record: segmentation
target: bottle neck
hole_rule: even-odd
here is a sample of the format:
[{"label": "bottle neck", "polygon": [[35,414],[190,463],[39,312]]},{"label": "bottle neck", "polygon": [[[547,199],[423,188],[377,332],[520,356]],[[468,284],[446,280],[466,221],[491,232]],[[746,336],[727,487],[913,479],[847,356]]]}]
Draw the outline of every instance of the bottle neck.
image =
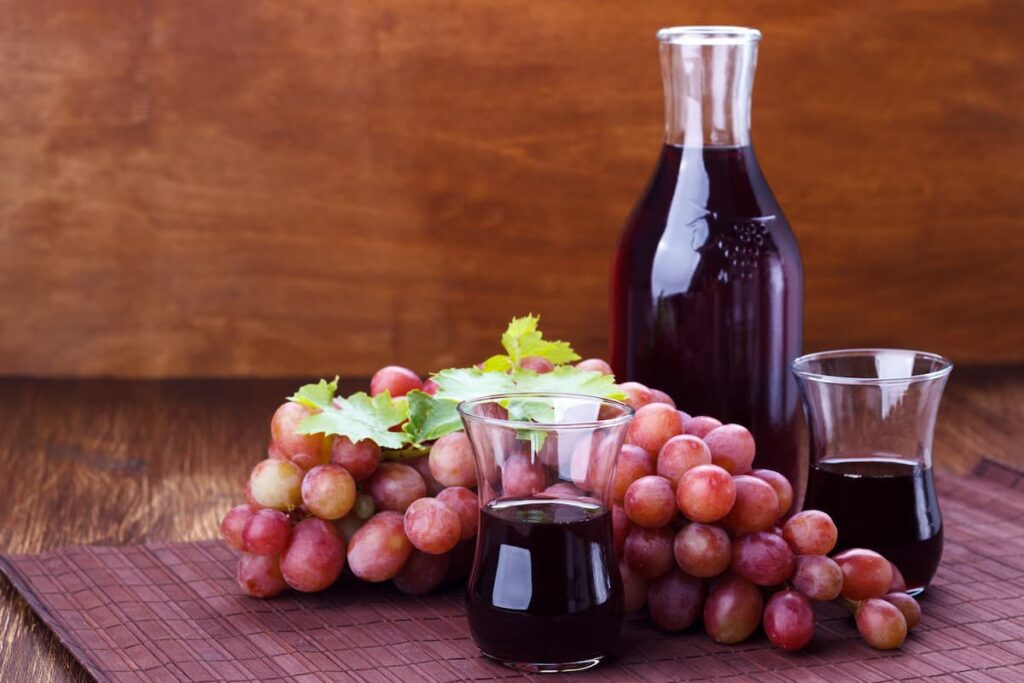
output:
[{"label": "bottle neck", "polygon": [[723,146],[746,146],[750,144],[750,121],[751,99],[760,33],[755,30],[732,27],[676,27],[658,32],[665,101],[665,143],[688,147]]}]

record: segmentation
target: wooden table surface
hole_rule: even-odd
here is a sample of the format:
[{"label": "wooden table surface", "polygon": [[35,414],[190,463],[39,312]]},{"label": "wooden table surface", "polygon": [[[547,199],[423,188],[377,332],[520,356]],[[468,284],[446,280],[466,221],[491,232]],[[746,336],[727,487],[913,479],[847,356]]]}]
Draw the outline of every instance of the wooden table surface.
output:
[{"label": "wooden table surface", "polygon": [[[271,412],[300,382],[296,380],[205,380],[139,381],[0,379],[0,470],[6,490],[0,496],[0,553],[33,553],[68,545],[188,541],[215,537],[222,512],[242,500],[241,490],[250,467],[264,456]],[[982,456],[1024,468],[1024,367],[956,368],[948,387],[939,416],[935,447],[938,469],[966,473]],[[4,580],[0,580],[0,681],[81,681],[89,678]]]}]

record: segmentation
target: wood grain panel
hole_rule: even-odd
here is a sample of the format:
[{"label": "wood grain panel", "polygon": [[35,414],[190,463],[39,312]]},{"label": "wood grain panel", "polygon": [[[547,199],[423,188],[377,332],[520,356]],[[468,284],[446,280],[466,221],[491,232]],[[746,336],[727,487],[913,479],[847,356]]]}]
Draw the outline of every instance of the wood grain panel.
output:
[{"label": "wood grain panel", "polygon": [[964,361],[1024,360],[1024,230],[1024,75],[1024,8],[1015,0],[875,0],[860,3],[774,2],[572,2],[349,0],[343,3],[247,1],[0,0],[0,374],[127,376],[364,374],[389,361],[425,370],[477,360],[492,351],[496,332],[513,313],[540,312],[550,334],[570,339],[587,354],[604,354],[607,338],[607,273],[618,230],[652,169],[660,140],[661,94],[654,31],[664,24],[717,22],[757,25],[765,32],[755,92],[754,131],[761,162],[798,235],[807,268],[807,347],[877,344],[925,347]]}]

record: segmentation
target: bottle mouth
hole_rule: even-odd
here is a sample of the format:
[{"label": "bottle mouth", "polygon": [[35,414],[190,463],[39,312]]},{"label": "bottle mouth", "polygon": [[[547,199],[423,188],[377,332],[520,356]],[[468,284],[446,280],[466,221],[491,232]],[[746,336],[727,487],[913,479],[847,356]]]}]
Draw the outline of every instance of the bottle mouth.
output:
[{"label": "bottle mouth", "polygon": [[739,45],[757,42],[761,39],[761,31],[752,28],[733,26],[678,26],[662,28],[656,34],[658,40],[663,44],[678,45]]}]

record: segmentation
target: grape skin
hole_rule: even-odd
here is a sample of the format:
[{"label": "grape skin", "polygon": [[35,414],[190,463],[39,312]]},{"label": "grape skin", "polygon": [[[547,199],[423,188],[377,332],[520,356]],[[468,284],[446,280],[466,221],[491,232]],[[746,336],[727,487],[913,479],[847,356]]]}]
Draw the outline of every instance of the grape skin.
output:
[{"label": "grape skin", "polygon": [[806,646],[813,639],[815,625],[813,612],[809,600],[803,595],[794,591],[785,590],[775,593],[768,601],[764,609],[763,622],[766,634],[772,643],[783,650],[796,651]]},{"label": "grape skin", "polygon": [[364,491],[372,497],[377,510],[388,510],[398,512],[404,512],[413,501],[427,495],[426,483],[415,469],[406,464],[394,462],[385,462],[380,465],[375,472],[364,484]]},{"label": "grape skin", "polygon": [[545,489],[547,483],[547,471],[543,464],[536,462],[532,462],[528,456],[517,454],[507,458],[502,466],[502,489],[505,496],[513,497],[529,495]]},{"label": "grape skin", "polygon": [[721,521],[721,525],[733,534],[740,534],[771,529],[778,519],[780,506],[778,497],[772,487],[760,479],[747,475],[733,476],[736,493],[735,502],[729,513]]},{"label": "grape skin", "polygon": [[335,521],[335,525],[347,545],[357,530],[364,524],[365,520],[356,515],[353,511],[341,519]]},{"label": "grape skin", "polygon": [[236,550],[245,551],[245,546],[242,537],[243,530],[246,524],[255,512],[252,509],[249,505],[239,505],[230,509],[222,519],[220,526],[220,532],[222,537],[228,545]]},{"label": "grape skin", "polygon": [[908,631],[913,629],[919,624],[922,614],[919,603],[914,598],[907,594],[902,592],[891,592],[885,595],[883,599],[897,607],[901,612],[905,619]]},{"label": "grape skin", "polygon": [[755,455],[755,444],[752,434],[743,426],[736,424],[727,424],[716,428],[707,433],[703,438],[711,453],[712,463],[722,467],[734,475],[744,474],[750,471]]},{"label": "grape skin", "polygon": [[658,628],[668,631],[681,631],[693,625],[701,615],[706,594],[706,584],[702,579],[690,576],[677,568],[652,583],[649,590],[647,603],[651,619]]},{"label": "grape skin", "polygon": [[633,482],[642,477],[655,474],[655,464],[654,457],[647,451],[637,446],[629,444],[624,444],[618,456],[612,487],[613,499],[617,502],[623,502],[626,491]]},{"label": "grape skin", "polygon": [[754,469],[749,474],[762,480],[769,484],[775,491],[779,501],[780,506],[779,517],[784,517],[789,511],[792,506],[794,495],[793,489],[791,484],[785,476],[780,473],[773,470],[765,469]]},{"label": "grape skin", "polygon": [[242,532],[242,538],[245,551],[253,555],[270,556],[279,555],[287,545],[292,531],[291,523],[287,515],[278,510],[270,509],[262,509],[252,514],[248,520]]},{"label": "grape skin", "polygon": [[338,519],[346,515],[354,505],[357,497],[355,481],[346,468],[336,464],[318,465],[307,472],[302,482],[301,493],[303,504],[310,513],[324,520]]},{"label": "grape skin", "polygon": [[369,582],[381,582],[394,578],[402,568],[415,548],[405,535],[402,515],[393,511],[384,511],[374,515],[356,532],[349,544],[348,559],[352,572],[359,578]]},{"label": "grape skin", "polygon": [[654,398],[653,392],[649,388],[642,384],[637,382],[625,382],[618,385],[620,390],[626,395],[626,403],[636,410],[653,402]]},{"label": "grape skin", "polygon": [[477,494],[467,488],[455,486],[446,488],[437,494],[437,499],[446,504],[454,510],[460,521],[460,540],[464,541],[476,537],[479,521],[479,504]]},{"label": "grape skin", "polygon": [[554,364],[549,360],[545,358],[537,356],[528,356],[520,359],[520,367],[525,370],[530,370],[539,374],[545,374],[554,370]]},{"label": "grape skin", "polygon": [[715,465],[700,465],[689,470],[682,476],[676,489],[677,505],[682,513],[692,521],[705,523],[714,522],[726,516],[733,507],[737,496],[737,490],[733,479],[727,471]]},{"label": "grape skin", "polygon": [[613,375],[613,371],[609,363],[602,359],[596,358],[580,360],[574,367],[579,370],[599,372],[603,375]]},{"label": "grape skin", "polygon": [[702,438],[714,429],[723,426],[721,422],[713,417],[705,416],[695,416],[684,422],[684,433]]},{"label": "grape skin", "polygon": [[352,511],[362,520],[369,519],[376,511],[376,505],[373,499],[370,495],[361,493],[357,497]]},{"label": "grape skin", "polygon": [[394,586],[400,591],[409,595],[422,595],[428,593],[444,583],[449,570],[450,560],[450,553],[434,554],[414,550],[401,570],[393,579]]},{"label": "grape skin", "polygon": [[331,450],[331,461],[345,468],[356,482],[360,482],[371,476],[381,462],[381,448],[371,440],[367,439],[354,443],[347,437],[339,436],[334,439]]},{"label": "grape skin", "polygon": [[683,434],[672,437],[662,447],[657,457],[656,466],[657,474],[669,480],[674,490],[677,486],[679,479],[689,470],[699,465],[712,464],[712,457],[708,446],[698,437]]},{"label": "grape skin", "polygon": [[894,563],[890,562],[892,573],[892,579],[890,583],[889,590],[890,593],[897,592],[904,592],[908,589],[904,577],[898,568]]},{"label": "grape skin", "polygon": [[620,555],[623,551],[626,538],[634,526],[630,520],[623,507],[618,505],[612,505],[612,512],[613,545],[616,553]]},{"label": "grape skin", "polygon": [[301,485],[304,472],[299,466],[289,461],[267,459],[258,463],[251,472],[249,481],[250,493],[254,501],[262,507],[272,508],[284,511],[289,511],[301,504]]},{"label": "grape skin", "polygon": [[703,616],[706,631],[715,642],[726,644],[735,644],[748,638],[757,628],[761,621],[763,601],[760,591],[754,584],[738,576],[730,576],[721,579],[713,589],[705,603]]},{"label": "grape skin", "polygon": [[906,620],[900,609],[891,603],[879,598],[869,598],[860,603],[855,615],[855,621],[859,632],[867,644],[874,648],[883,650],[894,649],[900,646],[905,640],[908,628]]},{"label": "grape skin", "polygon": [[476,466],[471,444],[467,435],[461,431],[448,434],[437,440],[431,449],[429,456],[429,464],[431,475],[444,487],[458,486],[473,488],[477,485]]},{"label": "grape skin", "polygon": [[427,488],[427,494],[430,496],[437,496],[445,487],[433,477],[429,465],[429,455],[425,455],[404,460],[404,463],[407,464],[417,471],[424,480]]},{"label": "grape skin", "polygon": [[872,598],[879,598],[886,594],[892,581],[892,570],[889,561],[876,552],[865,549],[851,549],[838,554],[833,558],[843,571],[843,586],[841,594],[849,600],[864,600]]},{"label": "grape skin", "polygon": [[627,535],[624,545],[623,555],[626,562],[632,569],[645,579],[652,580],[660,577],[667,573],[674,565],[674,557],[672,548],[673,536],[671,530],[665,527],[653,528],[636,527]]},{"label": "grape skin", "polygon": [[838,530],[831,517],[822,511],[814,510],[805,510],[798,513],[788,520],[783,528],[783,536],[796,553],[806,555],[825,555],[832,551],[836,544],[838,537]]},{"label": "grape skin", "polygon": [[239,557],[236,567],[236,581],[240,588],[248,595],[259,598],[271,598],[285,589],[287,585],[282,576],[277,557],[254,555],[245,553]]},{"label": "grape skin", "polygon": [[675,402],[670,395],[665,392],[658,389],[651,388],[650,390],[652,394],[652,403],[660,403],[670,405],[673,409],[677,408]]},{"label": "grape skin", "polygon": [[325,446],[325,438],[323,434],[297,434],[296,430],[303,419],[315,414],[313,410],[302,404],[289,401],[279,406],[271,419],[271,435],[278,448],[288,459],[304,469],[326,462],[329,457],[329,452]]},{"label": "grape skin", "polygon": [[815,601],[829,601],[839,597],[843,584],[843,572],[837,563],[831,558],[821,555],[801,555],[796,557],[794,573],[790,581],[796,590]]},{"label": "grape skin", "polygon": [[638,446],[651,453],[658,453],[669,439],[683,432],[682,420],[674,407],[663,403],[656,403],[652,402],[638,409],[627,431],[626,442]]},{"label": "grape skin", "polygon": [[631,567],[624,559],[618,563],[624,591],[624,613],[631,613],[641,609],[646,603],[648,598],[649,582]]},{"label": "grape skin", "polygon": [[721,574],[729,567],[732,557],[732,545],[727,533],[719,527],[695,522],[691,522],[677,532],[673,546],[674,554],[677,564],[685,572],[698,578],[710,578]]},{"label": "grape skin", "polygon": [[627,489],[624,499],[624,508],[630,520],[635,524],[645,527],[659,527],[668,524],[677,513],[674,491],[669,481],[663,477],[651,475],[635,480]]},{"label": "grape skin", "polygon": [[782,538],[767,532],[752,532],[739,537],[733,541],[731,569],[738,575],[759,586],[775,586],[787,580],[793,573],[795,560],[792,550]]},{"label": "grape skin", "polygon": [[293,529],[289,543],[280,557],[280,569],[285,582],[294,589],[304,592],[315,592],[325,589],[337,579],[345,565],[346,557],[344,540],[335,526],[320,519],[311,517],[297,523]]},{"label": "grape skin", "polygon": [[461,520],[453,509],[436,498],[420,498],[412,503],[405,512],[403,524],[406,535],[411,543],[420,551],[432,554],[442,554],[448,552],[458,543],[461,533]]},{"label": "grape skin", "polygon": [[378,370],[373,376],[370,383],[370,394],[375,396],[386,391],[390,392],[391,397],[405,396],[409,391],[423,388],[423,383],[419,376],[410,369],[399,366],[387,366]]}]

